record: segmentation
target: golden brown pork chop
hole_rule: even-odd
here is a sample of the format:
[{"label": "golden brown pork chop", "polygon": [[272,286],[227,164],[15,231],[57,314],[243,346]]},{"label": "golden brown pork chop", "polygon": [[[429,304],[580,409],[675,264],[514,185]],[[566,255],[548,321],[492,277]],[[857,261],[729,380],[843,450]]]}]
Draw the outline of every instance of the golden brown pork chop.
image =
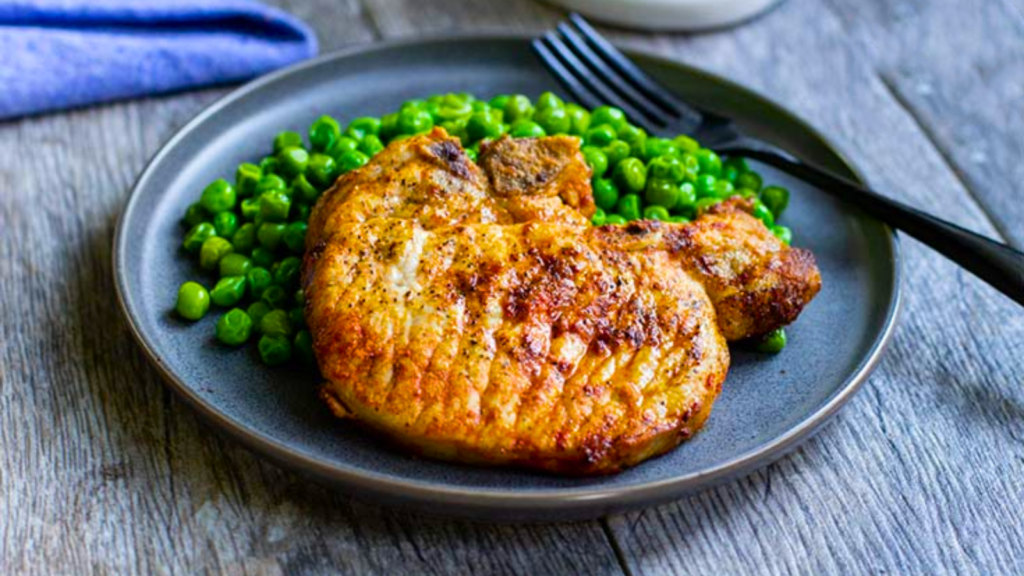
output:
[{"label": "golden brown pork chop", "polygon": [[648,221],[593,229],[579,213],[590,205],[589,173],[576,148],[558,142],[501,140],[481,151],[482,170],[466,158],[455,140],[436,132],[394,144],[364,168],[343,177],[314,210],[304,272],[308,320],[319,365],[327,381],[322,394],[336,415],[355,419],[429,456],[460,461],[518,465],[571,474],[610,473],[670,449],[702,427],[723,382],[730,361],[725,341],[763,333],[792,321],[819,288],[820,278],[810,253],[783,245],[735,199],[686,226]]}]

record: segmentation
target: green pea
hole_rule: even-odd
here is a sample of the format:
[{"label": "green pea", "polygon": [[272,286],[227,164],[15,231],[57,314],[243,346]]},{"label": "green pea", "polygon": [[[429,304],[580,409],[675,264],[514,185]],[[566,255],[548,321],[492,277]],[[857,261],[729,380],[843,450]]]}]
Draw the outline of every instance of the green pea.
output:
[{"label": "green pea", "polygon": [[777,218],[781,215],[788,205],[790,193],[786,188],[779,186],[768,186],[761,191],[760,197],[762,202],[766,205],[773,215]]},{"label": "green pea", "polygon": [[679,196],[676,204],[674,208],[679,209],[685,207],[691,207],[697,202],[696,188],[692,183],[684,182],[678,186]]},{"label": "green pea", "polygon": [[449,94],[443,97],[434,116],[437,119],[443,121],[450,121],[464,118],[473,112],[470,102],[459,98],[455,95]]},{"label": "green pea", "polygon": [[279,168],[279,164],[277,158],[274,156],[268,156],[261,160],[258,166],[261,171],[261,175],[273,174],[277,172]]},{"label": "green pea", "polygon": [[360,141],[354,139],[347,136],[341,136],[329,150],[328,155],[335,159],[336,162],[340,156],[347,152],[354,151],[359,148]]},{"label": "green pea", "polygon": [[231,239],[232,246],[234,247],[234,252],[242,254],[249,254],[255,246],[257,241],[256,235],[257,229],[253,223],[245,223],[237,229]]},{"label": "green pea", "polygon": [[591,219],[592,226],[601,226],[605,224],[607,216],[604,210],[598,207]]},{"label": "green pea", "polygon": [[593,176],[598,177],[603,176],[608,169],[608,156],[601,150],[594,146],[582,146],[581,151],[588,165],[591,167]]},{"label": "green pea", "polygon": [[242,199],[240,211],[243,219],[251,222],[255,220],[260,211],[260,202],[258,196]]},{"label": "green pea", "polygon": [[239,165],[236,171],[235,184],[236,190],[239,197],[248,197],[254,194],[259,180],[262,176],[262,171],[259,166],[249,163],[244,163]]},{"label": "green pea", "polygon": [[464,151],[467,156],[471,161],[476,162],[478,161],[478,153],[479,155],[478,149],[472,148],[466,148]]},{"label": "green pea", "polygon": [[387,142],[388,141],[398,134],[398,113],[390,113],[381,117],[381,127],[379,135],[383,141]]},{"label": "green pea", "polygon": [[790,245],[792,241],[792,233],[791,229],[785,226],[781,225],[774,225],[770,227],[770,231],[786,245]]},{"label": "green pea", "polygon": [[306,326],[303,308],[296,307],[288,311],[288,317],[293,328],[300,329]]},{"label": "green pea", "polygon": [[399,134],[410,135],[418,134],[430,130],[433,126],[433,119],[428,112],[419,108],[410,107],[403,110],[399,113],[397,127]]},{"label": "green pea", "polygon": [[685,135],[679,135],[673,139],[673,143],[677,145],[682,152],[687,153],[696,153],[700,148],[699,143],[694,139]]},{"label": "green pea", "polygon": [[484,139],[493,139],[501,136],[501,121],[497,116],[489,112],[483,111],[476,112],[469,117],[467,124],[467,133],[471,141],[478,141]]},{"label": "green pea", "polygon": [[252,298],[256,299],[261,298],[266,289],[273,284],[273,277],[269,270],[261,266],[253,266],[245,275],[249,293]]},{"label": "green pea", "polygon": [[493,97],[488,103],[489,106],[496,109],[503,109],[506,104],[510,98],[510,95],[501,94]]},{"label": "green pea", "polygon": [[287,189],[287,183],[282,177],[276,174],[267,174],[262,177],[258,183],[255,192],[257,197],[267,192],[285,192]]},{"label": "green pea", "polygon": [[252,321],[254,326],[258,327],[263,317],[272,310],[265,302],[257,301],[249,305],[246,311]]},{"label": "green pea", "polygon": [[311,210],[310,206],[305,204],[299,204],[297,205],[293,205],[291,213],[291,217],[294,222],[308,223]]},{"label": "green pea", "polygon": [[292,131],[282,131],[274,138],[273,145],[273,151],[275,155],[286,148],[293,146],[300,146],[303,144],[301,135]]},{"label": "green pea", "polygon": [[697,177],[695,184],[696,193],[698,198],[717,197],[716,190],[717,178],[709,174],[702,174]]},{"label": "green pea", "polygon": [[309,140],[313,150],[319,152],[330,150],[341,136],[341,131],[339,123],[335,119],[327,115],[323,115],[312,123],[309,129]]},{"label": "green pea", "polygon": [[656,158],[668,156],[673,157],[680,154],[680,149],[673,141],[663,138],[654,137],[647,138],[642,147],[642,158],[646,161],[650,161]]},{"label": "green pea", "polygon": [[334,158],[325,154],[313,154],[310,159],[306,171],[306,176],[311,183],[322,188],[332,184],[338,173],[337,165]]},{"label": "green pea", "polygon": [[616,132],[610,125],[602,125],[594,126],[592,121],[592,125],[584,134],[584,142],[588,145],[600,147],[606,146],[616,139]]},{"label": "green pea", "polygon": [[737,174],[745,173],[750,171],[749,167],[745,159],[741,157],[735,156],[723,160],[723,171],[727,168],[732,168],[736,170]]},{"label": "green pea", "polygon": [[222,257],[219,263],[219,276],[246,276],[252,267],[252,263],[250,259],[243,254],[233,253],[229,253]]},{"label": "green pea", "polygon": [[300,307],[304,306],[305,302],[305,297],[304,290],[300,288],[294,293],[293,298],[295,305]]},{"label": "green pea", "polygon": [[233,247],[229,241],[220,237],[214,236],[206,240],[202,245],[200,251],[200,266],[206,270],[212,270],[216,269],[221,258],[233,251]]},{"label": "green pea", "polygon": [[309,154],[304,148],[297,146],[292,146],[285,149],[278,153],[278,159],[281,172],[285,177],[292,178],[297,175],[304,173],[310,158]]},{"label": "green pea", "polygon": [[287,220],[288,215],[291,207],[291,198],[283,192],[274,191],[264,193],[259,197],[260,201],[260,212],[264,222],[281,222]]},{"label": "green pea", "polygon": [[533,120],[541,126],[547,134],[563,134],[568,133],[571,126],[571,120],[564,107],[559,106],[539,109],[534,115]]},{"label": "green pea", "polygon": [[679,201],[680,197],[680,187],[671,181],[658,179],[649,179],[645,189],[644,198],[647,203],[662,206],[668,209],[674,208]]},{"label": "green pea", "polygon": [[236,200],[236,192],[234,188],[230,183],[223,179],[218,179],[206,187],[202,193],[200,202],[204,209],[211,214],[216,214],[230,209],[234,207]]},{"label": "green pea", "polygon": [[316,362],[315,355],[313,349],[313,340],[309,330],[301,330],[295,335],[293,347],[296,354],[305,365],[312,367],[316,367]]},{"label": "green pea", "polygon": [[570,119],[570,134],[582,137],[589,127],[591,122],[590,112],[581,106],[573,103],[567,103],[565,107]]},{"label": "green pea", "polygon": [[384,149],[384,145],[377,135],[371,134],[367,134],[359,144],[359,151],[368,156],[372,157]]},{"label": "green pea", "polygon": [[638,220],[641,216],[641,203],[638,194],[626,194],[620,197],[616,205],[616,212],[628,221]]},{"label": "green pea", "polygon": [[271,250],[274,250],[281,244],[286,225],[282,223],[275,223],[265,222],[258,227],[257,232],[257,238],[261,246]]},{"label": "green pea", "polygon": [[720,178],[725,181],[729,182],[731,184],[735,183],[740,173],[738,169],[734,166],[730,165],[723,165],[722,172]]},{"label": "green pea", "polygon": [[677,183],[682,182],[686,176],[686,168],[681,160],[675,156],[663,155],[651,159],[648,165],[648,173],[650,178]]},{"label": "green pea", "polygon": [[690,153],[683,153],[680,158],[685,170],[685,174],[684,178],[689,181],[695,183],[700,174],[700,167],[699,162],[696,156]]},{"label": "green pea", "polygon": [[613,178],[619,189],[627,193],[637,193],[643,190],[646,184],[647,175],[646,167],[643,162],[636,158],[626,158],[617,164],[613,172]]},{"label": "green pea", "polygon": [[600,106],[591,112],[591,126],[609,125],[617,131],[623,128],[627,123],[625,113],[620,109],[609,106]]},{"label": "green pea", "polygon": [[702,173],[711,175],[717,177],[721,174],[722,168],[722,162],[720,158],[716,153],[709,149],[702,148],[695,153],[700,165],[700,169]]},{"label": "green pea", "polygon": [[606,146],[602,148],[608,159],[610,168],[614,168],[622,161],[626,159],[630,156],[630,148],[628,144],[621,140],[615,139]]},{"label": "green pea", "polygon": [[626,219],[620,215],[616,214],[608,214],[605,221],[605,225],[624,225],[628,223]]},{"label": "green pea", "polygon": [[[513,95],[506,98],[505,103],[501,107],[503,111],[505,121],[511,123],[521,119],[530,119],[535,111],[529,98],[524,95]],[[497,107],[492,102],[492,107]]]},{"label": "green pea", "polygon": [[287,292],[282,286],[276,285],[271,285],[265,289],[260,299],[273,309],[280,309],[284,307],[288,300]]},{"label": "green pea", "polygon": [[340,173],[346,173],[350,171],[358,169],[368,163],[369,157],[365,154],[357,150],[343,154],[339,159],[338,165]]},{"label": "green pea", "polygon": [[619,191],[617,187],[610,179],[600,178],[593,179],[593,191],[595,203],[598,207],[608,211],[613,210],[619,198]]},{"label": "green pea", "polygon": [[230,276],[219,279],[210,294],[211,299],[214,304],[223,307],[229,307],[235,305],[244,297],[246,288],[246,278],[243,276]]},{"label": "green pea", "polygon": [[719,203],[721,199],[711,196],[709,197],[702,197],[697,200],[694,207],[695,212],[697,215],[701,215],[711,207]]},{"label": "green pea", "polygon": [[724,199],[731,197],[735,190],[733,184],[727,180],[719,179],[715,184],[715,195]]},{"label": "green pea", "polygon": [[749,172],[744,172],[738,175],[735,184],[737,188],[749,189],[754,191],[755,193],[760,191],[763,183],[761,175],[756,172],[751,171]]},{"label": "green pea", "polygon": [[216,236],[216,231],[213,225],[207,222],[201,222],[188,231],[184,237],[183,243],[183,247],[187,252],[194,253],[198,252],[207,239]]},{"label": "green pea", "polygon": [[262,361],[269,366],[275,366],[283,364],[290,360],[292,355],[292,346],[290,340],[284,336],[269,336],[263,335],[258,342],[258,350]]},{"label": "green pea", "polygon": [[306,223],[298,221],[287,224],[283,237],[283,242],[290,251],[301,254],[303,252],[306,233],[308,227]]},{"label": "green pea", "polygon": [[222,315],[216,324],[215,333],[218,340],[226,345],[237,346],[244,344],[250,337],[253,324],[252,320],[246,312],[238,308],[234,308],[226,314]]},{"label": "green pea", "polygon": [[774,225],[774,218],[772,212],[763,201],[756,199],[753,202],[753,208],[752,215],[762,221],[766,227],[770,227]]},{"label": "green pea", "polygon": [[202,206],[200,202],[195,202],[188,207],[182,219],[182,224],[191,229],[193,227],[198,224],[208,220],[210,216]]},{"label": "green pea", "polygon": [[733,196],[737,195],[743,198],[748,199],[757,198],[757,193],[751,189],[743,188],[739,188],[735,190]]},{"label": "green pea", "polygon": [[319,190],[309,182],[305,175],[301,174],[293,179],[290,186],[290,195],[293,200],[302,203],[311,204],[315,203],[319,196]]},{"label": "green pea", "polygon": [[544,92],[538,97],[536,107],[538,111],[553,108],[564,108],[565,104],[559,97],[551,92]]},{"label": "green pea", "polygon": [[781,352],[787,343],[787,337],[784,329],[780,328],[762,337],[755,343],[754,348],[757,352],[775,354]]},{"label": "green pea", "polygon": [[206,289],[201,285],[195,282],[185,282],[180,287],[178,293],[175,308],[178,314],[183,318],[189,320],[196,321],[204,317],[208,310],[210,305],[210,296]]},{"label": "green pea", "polygon": [[671,215],[666,221],[666,222],[678,224],[685,224],[691,221],[688,217],[679,215]]},{"label": "green pea", "polygon": [[671,212],[673,216],[677,216],[685,218],[687,221],[692,220],[697,217],[696,203],[689,205],[678,206]]},{"label": "green pea", "polygon": [[652,205],[645,208],[643,214],[643,218],[648,220],[667,221],[670,217],[668,210],[664,206]]},{"label": "green pea", "polygon": [[275,256],[273,250],[261,246],[257,246],[252,249],[251,258],[254,265],[258,267],[267,268],[271,267],[275,261]]},{"label": "green pea", "polygon": [[381,120],[376,117],[360,117],[353,120],[349,123],[346,133],[357,133],[362,134],[361,139],[365,139],[368,135],[378,136],[380,132],[382,124]]},{"label": "green pea", "polygon": [[547,135],[544,129],[538,124],[530,120],[518,120],[511,125],[509,135],[515,138],[539,138]]},{"label": "green pea", "polygon": [[213,224],[217,235],[226,238],[231,237],[238,228],[238,220],[235,213],[226,211],[218,214],[214,217]]},{"label": "green pea", "polygon": [[622,129],[617,131],[617,137],[630,145],[632,151],[643,151],[645,148],[645,143],[648,138],[646,132],[641,128],[628,124],[626,124]]},{"label": "green pea", "polygon": [[276,335],[287,336],[292,333],[292,326],[287,311],[280,309],[276,309],[265,314],[261,320],[259,327],[260,332],[265,335]]},{"label": "green pea", "polygon": [[297,257],[293,256],[289,256],[280,261],[275,271],[273,272],[275,284],[282,286],[290,291],[295,289],[298,285],[299,277],[301,269],[301,260]]}]

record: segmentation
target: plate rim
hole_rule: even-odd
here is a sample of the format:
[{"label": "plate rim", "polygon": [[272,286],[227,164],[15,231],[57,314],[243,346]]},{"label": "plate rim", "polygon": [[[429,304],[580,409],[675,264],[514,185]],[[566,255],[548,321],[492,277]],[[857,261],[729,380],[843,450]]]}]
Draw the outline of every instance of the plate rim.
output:
[{"label": "plate rim", "polygon": [[[184,124],[167,139],[139,173],[117,220],[112,247],[112,272],[118,306],[134,340],[168,386],[209,424],[250,450],[284,467],[373,496],[440,515],[471,517],[482,511],[525,513],[529,517],[557,512],[579,514],[570,518],[592,517],[667,501],[750,472],[779,458],[806,441],[838,411],[857,392],[877,366],[894,333],[903,307],[903,260],[899,237],[891,227],[880,221],[891,251],[892,290],[885,313],[884,325],[860,365],[843,382],[835,396],[774,440],[711,468],[674,477],[609,488],[547,488],[524,492],[451,486],[436,482],[401,479],[378,472],[326,463],[233,418],[201,398],[192,388],[171,372],[135,318],[133,298],[128,289],[125,228],[139,202],[141,188],[145,187],[159,163],[192,131],[222,109],[259,88],[310,68],[370,52],[406,48],[433,43],[499,41],[530,41],[534,34],[490,32],[416,36],[356,45],[320,55],[251,80],[213,101]],[[866,178],[836,143],[786,107],[755,90],[713,73],[648,50],[623,47],[623,51],[668,67],[684,68],[688,73],[749,94],[772,106],[824,145],[860,183]],[[437,510],[439,504],[465,506],[469,509]]]}]

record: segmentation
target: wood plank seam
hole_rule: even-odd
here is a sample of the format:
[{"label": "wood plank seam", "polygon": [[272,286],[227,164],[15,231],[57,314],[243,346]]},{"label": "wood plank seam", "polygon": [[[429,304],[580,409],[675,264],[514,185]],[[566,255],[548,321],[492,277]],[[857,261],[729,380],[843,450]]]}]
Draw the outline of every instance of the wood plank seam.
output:
[{"label": "wood plank seam", "polygon": [[893,100],[910,118],[936,151],[943,162],[966,192],[970,200],[997,233],[996,239],[1009,243],[1011,236],[999,221],[993,218],[986,203],[979,196],[977,192],[969,183],[969,179],[954,159],[950,157],[947,150],[938,140],[934,132],[920,116],[913,105],[906,99],[888,72],[879,71],[878,75],[880,82]]}]

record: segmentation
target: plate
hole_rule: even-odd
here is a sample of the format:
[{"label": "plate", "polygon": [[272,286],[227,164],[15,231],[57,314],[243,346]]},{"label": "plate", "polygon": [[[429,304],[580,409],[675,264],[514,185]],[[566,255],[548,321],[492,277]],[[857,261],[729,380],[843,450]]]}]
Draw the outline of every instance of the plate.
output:
[{"label": "plate", "polygon": [[[212,336],[216,313],[193,325],[180,322],[172,312],[178,285],[201,275],[194,263],[179,253],[181,215],[209,181],[232,176],[237,164],[264,156],[276,132],[287,129],[302,132],[322,113],[345,121],[359,115],[383,115],[410,98],[452,91],[468,91],[482,96],[514,92],[532,95],[559,88],[530,53],[528,38],[489,36],[391,42],[326,55],[264,77],[239,88],[198,115],[169,140],[140,175],[117,227],[114,250],[114,274],[119,299],[132,333],[170,387],[214,427],[283,466],[338,486],[358,499],[410,507],[431,513],[487,520],[559,520],[589,518],[662,502],[751,471],[776,459],[806,439],[852,395],[876,363],[892,331],[899,305],[899,253],[891,229],[807,186],[764,167],[765,180],[790,187],[792,203],[781,221],[794,229],[794,244],[813,249],[823,274],[823,290],[788,331],[791,343],[776,357],[735,350],[732,367],[706,428],[673,452],[611,477],[565,478],[519,470],[468,466],[414,458],[329,415],[307,374],[260,366],[252,349],[229,350],[217,345]],[[819,133],[781,107],[727,80],[661,58],[630,52],[639,64],[692,102],[736,116],[747,129],[804,157],[854,179],[860,177]]]}]

